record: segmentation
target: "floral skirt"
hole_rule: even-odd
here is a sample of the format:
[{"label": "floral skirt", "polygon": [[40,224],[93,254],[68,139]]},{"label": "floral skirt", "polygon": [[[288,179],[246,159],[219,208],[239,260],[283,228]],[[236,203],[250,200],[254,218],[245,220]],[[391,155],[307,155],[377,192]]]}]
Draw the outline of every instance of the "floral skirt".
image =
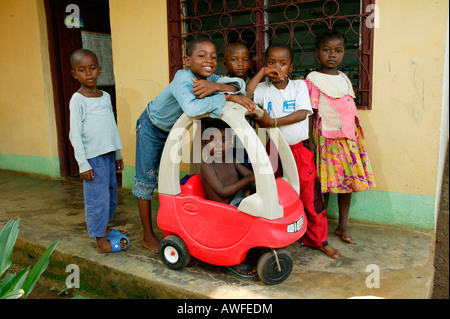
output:
[{"label": "floral skirt", "polygon": [[356,124],[356,141],[346,138],[331,139],[323,137],[321,126],[321,120],[319,117],[319,122],[315,125],[313,133],[316,150],[316,162],[318,175],[321,185],[321,193],[347,193],[363,191],[375,186],[375,182],[368,155],[366,150],[363,132],[358,120]]}]

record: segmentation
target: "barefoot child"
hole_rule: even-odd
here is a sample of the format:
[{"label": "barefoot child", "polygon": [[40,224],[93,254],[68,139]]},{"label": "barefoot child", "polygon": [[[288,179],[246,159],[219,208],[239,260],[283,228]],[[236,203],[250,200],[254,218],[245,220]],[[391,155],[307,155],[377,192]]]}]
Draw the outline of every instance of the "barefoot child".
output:
[{"label": "barefoot child", "polygon": [[136,132],[136,168],[135,185],[132,192],[138,199],[138,205],[144,232],[143,246],[158,254],[160,241],[156,238],[152,228],[151,211],[151,202],[154,190],[157,186],[157,178],[162,151],[169,132],[176,121],[184,113],[192,118],[209,112],[211,117],[218,118],[221,114],[225,101],[232,101],[242,104],[250,110],[254,110],[255,104],[243,95],[233,94],[238,93],[245,94],[245,83],[239,78],[221,78],[214,73],[217,67],[217,54],[215,45],[209,40],[204,38],[198,38],[188,43],[186,47],[186,58],[185,63],[188,69],[177,71],[173,80],[154,100],[149,103],[137,121]]},{"label": "barefoot child", "polygon": [[224,130],[230,129],[228,125],[221,120],[216,119],[206,123],[203,128],[203,138],[206,134],[210,135],[208,140],[203,140],[204,147],[206,148],[211,160],[206,161],[202,163],[200,172],[202,183],[205,189],[206,199],[215,201],[235,206],[239,206],[240,202],[244,197],[244,193],[255,180],[253,172],[233,158],[231,163],[227,163],[226,158],[227,152],[230,152],[232,147],[230,137]]},{"label": "barefoot child", "polygon": [[[264,66],[247,85],[247,97],[252,97],[256,104],[262,107],[266,111],[263,117],[255,119],[261,127],[278,127],[290,146],[296,162],[300,181],[300,197],[304,206],[308,225],[306,233],[302,238],[303,244],[323,251],[332,258],[338,258],[339,252],[327,243],[327,222],[323,199],[318,187],[319,186],[312,152],[308,148],[309,133],[308,124],[308,117],[312,112],[306,85],[303,80],[290,80],[287,75],[293,71],[293,51],[289,46],[282,44],[275,44],[267,48]],[[265,74],[269,77],[270,82],[259,83]]]},{"label": "barefoot child", "polygon": [[326,207],[329,199],[329,193],[337,193],[339,212],[339,223],[335,233],[343,240],[349,243],[354,243],[348,229],[348,216],[352,192],[363,191],[375,186],[373,174],[365,146],[364,137],[353,98],[355,97],[351,83],[345,74],[336,69],[342,61],[345,53],[346,40],[344,36],[337,31],[329,30],[317,38],[315,54],[321,65],[319,71],[308,74],[306,80],[315,116],[311,117],[310,128],[315,146],[317,170]]},{"label": "barefoot child", "polygon": [[[256,181],[253,172],[243,165],[233,158],[228,164],[226,154],[233,151],[230,138],[231,134],[226,134],[225,130],[230,129],[228,125],[221,120],[215,120],[209,121],[204,124],[202,138],[207,138],[202,141],[209,158],[202,163],[200,171],[201,180],[205,190],[205,199],[212,200],[238,207],[244,197],[248,196],[250,190],[250,186]],[[256,269],[247,264],[240,264],[235,266],[228,266],[227,268],[241,276],[246,277],[252,277],[256,275]]]},{"label": "barefoot child", "polygon": [[83,180],[86,222],[89,235],[97,240],[97,251],[101,253],[122,251],[127,249],[129,242],[125,232],[109,228],[107,223],[113,219],[117,203],[117,191],[116,174],[123,171],[123,161],[120,151],[122,147],[112,108],[110,95],[106,92],[97,89],[97,81],[101,71],[97,57],[92,51],[81,49],[71,54],[72,74],[81,84],[80,88],[72,97],[70,101],[70,129],[69,136],[79,167],[80,176]]}]

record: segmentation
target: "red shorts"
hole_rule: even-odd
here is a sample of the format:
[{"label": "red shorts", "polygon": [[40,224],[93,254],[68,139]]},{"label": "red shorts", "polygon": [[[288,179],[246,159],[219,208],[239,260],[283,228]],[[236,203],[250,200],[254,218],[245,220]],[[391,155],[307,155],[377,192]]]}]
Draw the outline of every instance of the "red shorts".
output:
[{"label": "red shorts", "polygon": [[[302,238],[303,244],[317,248],[321,248],[328,245],[327,240],[327,223],[326,212],[316,168],[313,153],[307,147],[303,141],[295,145],[290,146],[296,163],[299,176],[300,188],[300,198],[304,206],[306,216],[308,224],[306,233]],[[281,164],[279,161],[278,167],[275,173],[277,177],[281,175]],[[269,147],[269,143],[273,143],[271,139],[266,147]],[[277,148],[273,147],[270,149],[274,150]],[[273,158],[273,154],[271,154],[270,158]]]}]

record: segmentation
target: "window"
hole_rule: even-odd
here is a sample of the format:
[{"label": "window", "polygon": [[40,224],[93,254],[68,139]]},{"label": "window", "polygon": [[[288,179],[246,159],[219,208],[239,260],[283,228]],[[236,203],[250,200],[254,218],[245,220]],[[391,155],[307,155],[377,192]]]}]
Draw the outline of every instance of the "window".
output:
[{"label": "window", "polygon": [[[239,41],[247,45],[252,59],[250,76],[263,66],[265,49],[272,43],[288,43],[295,52],[293,78],[305,78],[308,73],[318,68],[319,64],[314,57],[315,40],[318,35],[327,29],[334,28],[345,34],[348,42],[345,57],[339,69],[348,75],[353,84],[356,95],[356,103],[360,109],[371,109],[372,77],[373,30],[370,26],[373,18],[373,0],[236,0],[168,0],[168,18],[170,59],[170,74],[171,80],[177,70],[183,68],[184,43],[200,36],[207,36],[216,44],[219,62],[223,56],[224,48],[228,43]],[[221,63],[218,63],[218,74],[224,73]]]}]

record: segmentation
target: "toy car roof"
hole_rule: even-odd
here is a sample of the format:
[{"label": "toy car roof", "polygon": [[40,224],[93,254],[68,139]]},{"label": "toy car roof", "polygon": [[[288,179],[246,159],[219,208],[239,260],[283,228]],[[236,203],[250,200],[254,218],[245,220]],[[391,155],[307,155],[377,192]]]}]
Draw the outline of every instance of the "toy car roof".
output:
[{"label": "toy car roof", "polygon": [[[283,217],[283,208],[278,201],[278,193],[272,166],[264,145],[258,137],[255,131],[246,120],[245,116],[251,114],[244,106],[231,102],[226,102],[220,119],[227,123],[233,130],[243,144],[247,152],[252,165],[255,176],[256,189],[255,193],[243,199],[238,209],[247,214],[272,220]],[[193,119],[183,114],[172,127],[167,140],[162,155],[160,163],[158,182],[158,192],[162,194],[177,195],[181,193],[179,176],[181,157],[180,155],[184,140],[195,120],[209,116],[208,114]],[[269,128],[269,134],[277,146],[277,150],[282,163],[284,179],[299,193],[300,189],[296,164],[289,146],[278,128]],[[258,108],[254,113],[259,117],[263,111]]]}]

